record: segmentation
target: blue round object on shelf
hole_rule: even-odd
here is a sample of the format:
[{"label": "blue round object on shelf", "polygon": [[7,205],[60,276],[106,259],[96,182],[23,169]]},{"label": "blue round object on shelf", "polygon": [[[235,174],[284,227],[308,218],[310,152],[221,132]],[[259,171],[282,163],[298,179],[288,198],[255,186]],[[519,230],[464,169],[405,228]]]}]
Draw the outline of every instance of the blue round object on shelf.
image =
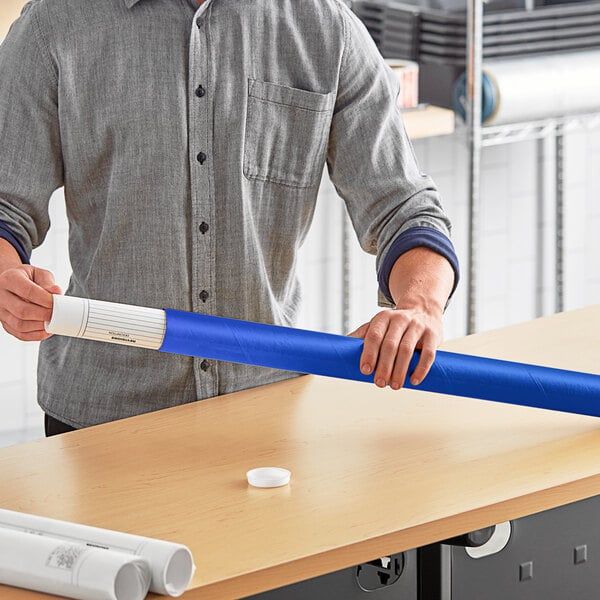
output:
[{"label": "blue round object on shelf", "polygon": [[[493,115],[497,108],[497,104],[499,99],[494,86],[485,71],[482,75],[482,96],[481,119],[483,124]],[[455,81],[453,92],[453,102],[455,112],[460,115],[463,120],[466,120],[466,73],[464,73]]]}]

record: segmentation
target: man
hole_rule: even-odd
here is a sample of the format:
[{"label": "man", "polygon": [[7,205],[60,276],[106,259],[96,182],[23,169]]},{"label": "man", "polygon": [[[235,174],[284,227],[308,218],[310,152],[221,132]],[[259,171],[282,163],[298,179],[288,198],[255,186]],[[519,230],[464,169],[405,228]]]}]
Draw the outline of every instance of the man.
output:
[{"label": "man", "polygon": [[299,301],[295,273],[296,252],[311,224],[323,163],[347,206],[363,249],[377,254],[380,288],[390,306],[352,334],[366,339],[360,369],[374,373],[377,386],[401,387],[415,346],[423,350],[412,380],[418,384],[429,369],[442,334],[441,315],[457,279],[456,255],[448,238],[449,226],[433,182],[419,171],[395,104],[396,85],[362,24],[339,0],[207,0],[199,6],[197,0],[32,0],[0,48],[0,319],[6,331],[22,340],[42,340],[38,372],[38,400],[47,417],[48,433],[83,427],[286,378],[290,374],[254,367],[174,356],[45,334],[43,325],[51,317],[52,293],[60,293],[50,273],[27,264],[31,249],[42,243],[49,226],[47,203],[52,191],[64,185],[73,273],[68,294],[151,307],[168,307],[260,322],[293,325]]}]

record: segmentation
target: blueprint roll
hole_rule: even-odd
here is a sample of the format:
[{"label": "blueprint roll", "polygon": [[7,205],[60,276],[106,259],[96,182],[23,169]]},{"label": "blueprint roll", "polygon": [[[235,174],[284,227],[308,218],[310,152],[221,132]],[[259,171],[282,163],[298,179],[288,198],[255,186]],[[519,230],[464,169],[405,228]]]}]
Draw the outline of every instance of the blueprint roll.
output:
[{"label": "blueprint roll", "polygon": [[187,588],[195,570],[193,558],[189,549],[182,544],[105,529],[0,508],[0,532],[12,531],[40,539],[58,540],[63,542],[81,544],[85,547],[98,549],[106,554],[99,554],[100,558],[113,554],[123,555],[132,562],[137,557],[147,565],[150,592],[176,597],[182,595]]},{"label": "blueprint roll", "polygon": [[[487,125],[497,125],[530,121],[573,114],[597,111],[600,107],[600,49],[581,52],[491,60],[483,62],[482,83],[482,121]],[[466,81],[464,73],[456,82],[453,93],[455,110],[464,118],[466,102]]]},{"label": "blueprint roll", "polygon": [[150,583],[149,565],[145,560],[120,552],[114,552],[75,541],[68,541],[0,527],[0,583],[8,585],[62,596],[79,600],[142,600],[146,597]]},{"label": "blueprint roll", "polygon": [[[360,371],[360,360],[364,343],[362,339],[167,309],[163,311],[154,309],[163,314],[164,328],[164,335],[158,351],[203,358],[226,361],[373,383],[374,374],[366,375]],[[590,374],[448,352],[438,351],[430,372],[420,386],[413,386],[407,378],[405,387],[420,390],[594,416],[600,416],[600,375]],[[70,326],[62,312],[63,296],[54,296],[53,318],[46,328],[52,333],[72,335],[75,328]],[[416,352],[410,361],[409,374],[414,371],[420,356]],[[118,320],[107,327],[123,330]],[[102,331],[97,339],[110,342]],[[82,316],[74,313],[71,317],[79,322]],[[81,336],[85,336],[85,327],[77,333]]]}]

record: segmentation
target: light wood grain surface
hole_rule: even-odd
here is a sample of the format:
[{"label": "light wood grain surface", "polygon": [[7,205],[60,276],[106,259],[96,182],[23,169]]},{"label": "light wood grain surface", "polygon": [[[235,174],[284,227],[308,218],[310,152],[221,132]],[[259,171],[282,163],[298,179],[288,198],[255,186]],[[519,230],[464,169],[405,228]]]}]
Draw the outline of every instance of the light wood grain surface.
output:
[{"label": "light wood grain surface", "polygon": [[[187,600],[238,598],[509,519],[526,515],[600,493],[600,421],[594,418],[408,390],[380,390],[367,384],[307,376],[11,448],[0,450],[0,507],[181,542],[191,547],[198,569],[191,588],[184,596]],[[600,373],[600,306],[446,343],[445,349]],[[249,468],[272,465],[291,469],[291,485],[266,491],[247,486],[244,475]],[[0,587],[0,598],[9,600],[41,598],[38,594]]]},{"label": "light wood grain surface", "polygon": [[416,139],[446,135],[453,133],[455,126],[455,114],[452,110],[431,105],[427,105],[418,108],[402,110],[402,114],[407,134],[412,139]]}]

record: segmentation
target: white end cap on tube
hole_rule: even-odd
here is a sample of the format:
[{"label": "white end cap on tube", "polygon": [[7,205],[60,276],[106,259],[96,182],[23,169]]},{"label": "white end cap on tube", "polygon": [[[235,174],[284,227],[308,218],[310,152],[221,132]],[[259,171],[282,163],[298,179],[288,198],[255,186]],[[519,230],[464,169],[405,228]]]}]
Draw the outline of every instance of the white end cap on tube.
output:
[{"label": "white end cap on tube", "polygon": [[80,337],[83,333],[88,311],[87,301],[82,298],[54,295],[53,298],[53,310],[50,322],[45,324],[45,328],[48,333],[63,335],[73,337]]}]

